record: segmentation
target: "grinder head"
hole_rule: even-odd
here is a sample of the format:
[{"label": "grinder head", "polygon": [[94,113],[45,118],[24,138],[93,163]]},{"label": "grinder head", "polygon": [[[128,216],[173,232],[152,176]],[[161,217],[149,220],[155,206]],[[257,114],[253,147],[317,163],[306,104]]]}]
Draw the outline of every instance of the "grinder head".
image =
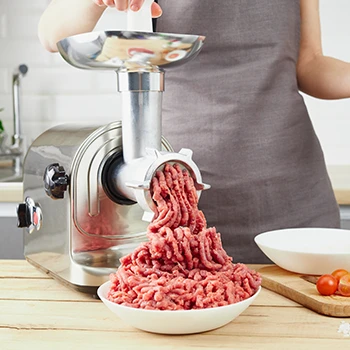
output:
[{"label": "grinder head", "polygon": [[145,212],[144,220],[151,220],[156,210],[150,192],[150,184],[155,172],[167,162],[177,162],[190,171],[195,183],[198,195],[210,186],[202,184],[199,170],[192,160],[192,150],[177,153],[161,152],[161,100],[164,87],[164,69],[175,67],[186,63],[195,57],[200,51],[203,45],[205,36],[131,31],[103,31],[75,35],[62,40],[57,45],[62,56],[68,63],[77,68],[101,70],[113,70],[117,72],[118,90],[121,95],[122,127],[122,162],[116,161],[106,172],[105,189],[108,188],[107,193],[117,193],[125,199],[138,203]]}]

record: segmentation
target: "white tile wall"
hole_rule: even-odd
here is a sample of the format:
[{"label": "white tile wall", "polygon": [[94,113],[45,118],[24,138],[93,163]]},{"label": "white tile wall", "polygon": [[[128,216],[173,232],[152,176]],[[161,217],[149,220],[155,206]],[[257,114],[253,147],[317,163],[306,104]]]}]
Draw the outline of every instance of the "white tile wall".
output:
[{"label": "white tile wall", "polygon": [[5,12],[3,7],[0,4],[0,38],[2,38],[6,37],[6,16],[4,12]]},{"label": "white tile wall", "polygon": [[7,79],[8,74],[6,69],[2,68],[0,68],[0,93],[2,97],[7,91],[8,93],[7,86],[8,88]]},{"label": "white tile wall", "polygon": [[[118,98],[115,92],[115,77],[113,72],[99,72],[80,70],[70,67],[59,55],[46,52],[41,46],[37,37],[37,25],[41,14],[50,0],[0,0],[0,107],[6,107],[0,115],[8,132],[12,134],[11,74],[17,65],[24,63],[28,65],[29,72],[22,82],[21,110],[22,114],[22,130],[26,135],[28,143],[52,125],[68,122],[83,123],[106,123],[119,118],[118,107]],[[336,101],[322,101],[304,96],[316,130],[322,144],[328,164],[350,164],[350,104],[350,100]],[[347,16],[350,11],[350,0],[339,0],[335,2],[327,0],[320,0],[324,50],[326,54],[350,61],[350,47],[347,42],[350,32],[350,23]],[[124,16],[112,10],[106,12],[95,29],[122,29]]]}]

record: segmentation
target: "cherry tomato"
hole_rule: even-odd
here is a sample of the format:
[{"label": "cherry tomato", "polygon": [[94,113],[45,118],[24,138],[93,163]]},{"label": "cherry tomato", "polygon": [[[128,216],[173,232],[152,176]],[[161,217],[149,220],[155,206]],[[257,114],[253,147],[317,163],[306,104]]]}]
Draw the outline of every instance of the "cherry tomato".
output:
[{"label": "cherry tomato", "polygon": [[343,269],[338,269],[332,272],[332,276],[334,276],[338,281],[339,283],[340,278],[345,275],[350,273],[347,270]]},{"label": "cherry tomato", "polygon": [[340,278],[338,286],[338,292],[343,296],[350,296],[350,273],[348,273]]},{"label": "cherry tomato", "polygon": [[328,296],[334,294],[337,290],[338,286],[338,282],[336,278],[333,276],[329,274],[325,274],[320,277],[317,282],[316,286],[318,291],[321,295]]}]

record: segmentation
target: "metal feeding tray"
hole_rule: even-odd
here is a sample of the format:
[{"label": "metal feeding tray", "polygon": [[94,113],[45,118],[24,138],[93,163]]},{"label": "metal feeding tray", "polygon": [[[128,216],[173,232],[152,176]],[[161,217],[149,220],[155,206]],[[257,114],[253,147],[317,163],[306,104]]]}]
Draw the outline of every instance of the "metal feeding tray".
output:
[{"label": "metal feeding tray", "polygon": [[103,31],[101,32],[93,32],[81,34],[69,37],[62,40],[57,44],[59,52],[68,63],[75,67],[85,69],[115,70],[120,71],[154,71],[155,68],[169,68],[181,65],[194,58],[199,52],[202,47],[205,37],[203,36],[145,32],[121,31]]}]

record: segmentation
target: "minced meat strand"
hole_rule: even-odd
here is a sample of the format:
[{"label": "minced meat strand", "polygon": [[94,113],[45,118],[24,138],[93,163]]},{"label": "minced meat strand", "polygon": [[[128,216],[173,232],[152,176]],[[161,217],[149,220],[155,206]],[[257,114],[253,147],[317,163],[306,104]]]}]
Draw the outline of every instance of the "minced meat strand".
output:
[{"label": "minced meat strand", "polygon": [[157,212],[155,218],[149,226],[147,231],[148,241],[142,244],[131,253],[120,259],[121,264],[116,273],[110,276],[111,286],[107,297],[110,301],[130,307],[157,310],[184,310],[209,308],[227,305],[247,299],[255,293],[261,284],[261,277],[258,273],[241,263],[234,264],[223,248],[220,235],[215,228],[208,228],[203,213],[198,208],[198,198],[193,180],[188,173],[177,164],[172,165],[166,164],[163,171],[158,171],[152,181],[151,187],[152,197],[157,207]]}]

